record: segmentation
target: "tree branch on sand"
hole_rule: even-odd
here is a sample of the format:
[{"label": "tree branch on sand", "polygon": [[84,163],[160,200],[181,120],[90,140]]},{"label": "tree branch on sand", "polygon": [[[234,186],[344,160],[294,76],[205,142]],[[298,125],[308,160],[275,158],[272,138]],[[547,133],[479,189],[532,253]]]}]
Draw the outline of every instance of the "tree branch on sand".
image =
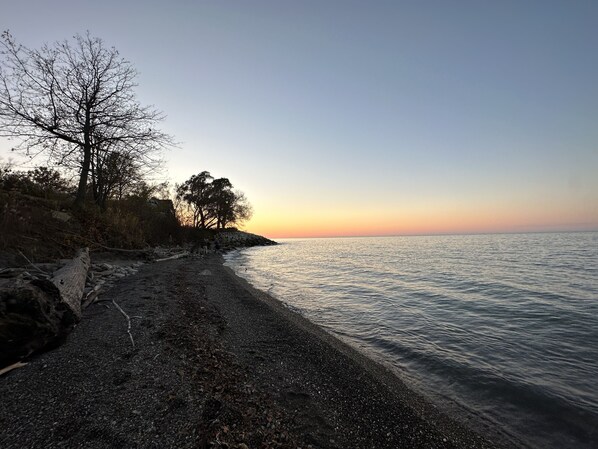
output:
[{"label": "tree branch on sand", "polygon": [[125,318],[127,321],[127,332],[131,341],[134,350],[136,348],[134,340],[131,331],[131,319],[127,313],[113,300],[112,301],[112,302],[118,310]]}]

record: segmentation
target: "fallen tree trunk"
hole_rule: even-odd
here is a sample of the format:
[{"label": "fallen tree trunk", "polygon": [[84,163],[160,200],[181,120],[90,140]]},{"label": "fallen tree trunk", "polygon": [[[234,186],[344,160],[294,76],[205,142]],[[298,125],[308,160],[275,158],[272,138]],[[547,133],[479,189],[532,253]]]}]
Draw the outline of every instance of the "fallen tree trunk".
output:
[{"label": "fallen tree trunk", "polygon": [[81,317],[81,299],[90,263],[88,249],[79,251],[77,256],[56,272],[51,280],[42,279],[28,282],[16,281],[0,288],[0,366],[23,358],[45,347],[60,344]]},{"label": "fallen tree trunk", "polygon": [[51,280],[60,291],[62,301],[66,304],[77,317],[78,321],[81,317],[81,302],[85,286],[87,274],[90,266],[89,248],[84,248],[78,252],[77,256],[56,272]]}]

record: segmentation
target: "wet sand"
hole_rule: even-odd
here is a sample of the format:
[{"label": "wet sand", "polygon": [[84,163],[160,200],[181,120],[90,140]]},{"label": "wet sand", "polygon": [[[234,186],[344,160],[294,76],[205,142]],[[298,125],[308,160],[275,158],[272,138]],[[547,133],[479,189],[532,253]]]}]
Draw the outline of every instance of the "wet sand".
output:
[{"label": "wet sand", "polygon": [[[495,448],[494,444],[448,417],[408,388],[393,374],[251,286],[223,266],[220,255],[200,259],[182,259],[144,265],[136,275],[122,279],[85,312],[84,317],[63,346],[32,358],[27,366],[0,377],[0,448],[107,447],[142,448],[192,447],[205,448]],[[112,301],[116,302],[131,319],[132,342],[127,331],[127,321]]]}]

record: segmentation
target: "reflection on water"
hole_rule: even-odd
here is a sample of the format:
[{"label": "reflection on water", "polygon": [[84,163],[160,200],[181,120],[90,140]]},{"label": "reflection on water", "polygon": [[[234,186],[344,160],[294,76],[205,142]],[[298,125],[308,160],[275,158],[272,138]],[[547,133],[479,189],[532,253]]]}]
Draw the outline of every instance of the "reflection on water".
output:
[{"label": "reflection on water", "polygon": [[251,248],[226,255],[227,263],[256,286],[267,291],[312,320],[361,349],[393,366],[414,387],[450,408],[464,408],[486,422],[493,423],[517,443],[539,447],[598,447],[598,390],[595,385],[598,377],[598,233],[359,238],[283,240],[279,246]]}]

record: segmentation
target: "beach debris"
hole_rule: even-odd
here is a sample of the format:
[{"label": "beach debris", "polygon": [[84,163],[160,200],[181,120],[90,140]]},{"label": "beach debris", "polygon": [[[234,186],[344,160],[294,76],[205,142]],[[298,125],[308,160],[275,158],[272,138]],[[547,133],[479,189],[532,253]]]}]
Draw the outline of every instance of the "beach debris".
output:
[{"label": "beach debris", "polygon": [[113,299],[112,302],[118,310],[125,318],[127,321],[127,332],[131,341],[134,350],[136,348],[132,333],[131,332],[131,318]]},{"label": "beach debris", "polygon": [[183,252],[172,255],[167,257],[156,259],[155,262],[161,262],[170,260],[174,260],[182,258],[187,257],[191,254],[190,253],[189,251],[183,251]]},{"label": "beach debris", "polygon": [[123,261],[110,263],[96,263],[92,264],[90,270],[87,282],[82,299],[82,308],[85,309],[91,305],[100,301],[99,295],[107,291],[114,286],[115,282],[127,276],[136,274],[144,262],[140,261],[127,261]]},{"label": "beach debris", "polygon": [[104,281],[100,281],[94,285],[91,289],[87,289],[86,293],[82,301],[82,308],[84,309],[86,308],[94,302],[98,296],[103,285],[104,285]]},{"label": "beach debris", "polygon": [[14,363],[1,369],[0,370],[0,376],[5,374],[15,369],[21,368],[27,365],[27,363],[19,362],[15,362],[17,363]]}]

